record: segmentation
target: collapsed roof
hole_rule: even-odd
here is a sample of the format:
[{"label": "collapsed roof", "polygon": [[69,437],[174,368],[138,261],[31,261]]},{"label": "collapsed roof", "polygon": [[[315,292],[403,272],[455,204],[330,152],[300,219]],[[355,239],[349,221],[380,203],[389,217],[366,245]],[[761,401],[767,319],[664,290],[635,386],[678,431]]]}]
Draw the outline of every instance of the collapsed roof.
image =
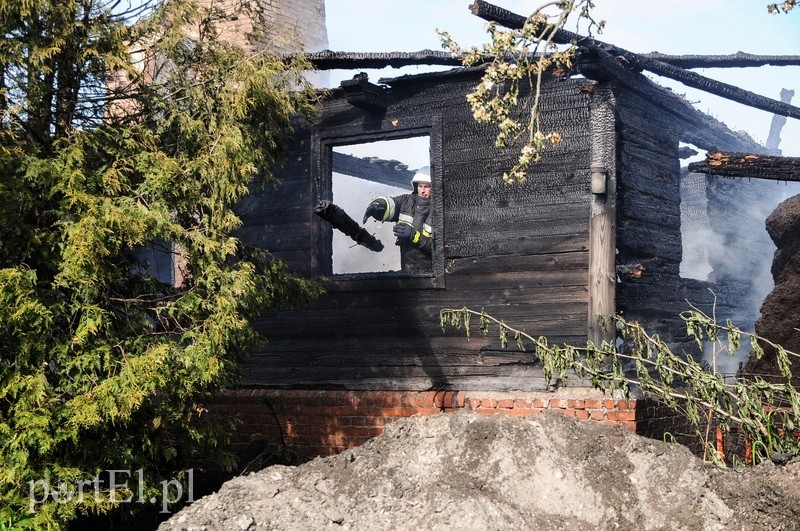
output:
[{"label": "collapsed roof", "polygon": [[[779,116],[800,119],[800,108],[785,101],[770,98],[691,72],[692,68],[737,68],[766,66],[800,66],[800,56],[772,55],[754,55],[741,52],[731,55],[667,55],[658,53],[638,54],[596,39],[561,29],[553,37],[554,44],[572,44],[577,46],[576,72],[590,79],[601,79],[609,76],[637,91],[655,95],[672,110],[690,121],[695,128],[683,140],[709,152],[706,163],[695,163],[689,166],[690,171],[736,177],[753,177],[800,181],[800,166],[795,158],[780,157],[774,146],[763,146],[732,131],[715,119],[698,111],[681,97],[640,75],[643,70],[677,81],[687,86]],[[413,65],[462,65],[462,59],[447,52],[432,51],[376,53],[348,53],[327,50],[304,55],[319,70],[397,67]],[[527,18],[482,0],[475,0],[470,8],[474,15],[510,29],[522,29]],[[391,86],[423,77],[453,75],[452,71],[379,79],[380,84]],[[364,77],[349,84],[349,89],[358,86],[362,90],[368,88]],[[741,149],[744,144],[752,153],[722,153],[723,150]],[[369,83],[373,97],[379,94],[379,88]],[[494,58],[486,56],[487,63]]]}]

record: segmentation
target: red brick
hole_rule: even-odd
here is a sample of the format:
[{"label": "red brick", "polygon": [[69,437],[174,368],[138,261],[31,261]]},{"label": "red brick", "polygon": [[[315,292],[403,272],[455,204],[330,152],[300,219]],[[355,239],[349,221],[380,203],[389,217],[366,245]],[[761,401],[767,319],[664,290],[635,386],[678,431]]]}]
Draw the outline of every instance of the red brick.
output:
[{"label": "red brick", "polygon": [[309,405],[303,408],[303,413],[308,415],[323,416],[352,413],[353,409],[352,407],[320,405]]},{"label": "red brick", "polygon": [[615,409],[616,407],[616,401],[612,399],[608,399],[604,400],[604,407],[607,409]]},{"label": "red brick", "polygon": [[533,407],[538,408],[547,408],[548,406],[548,401],[546,400],[540,399],[538,398],[533,400]]},{"label": "red brick", "polygon": [[580,399],[568,399],[567,402],[567,407],[571,408],[572,409],[584,409],[585,407],[585,401]]},{"label": "red brick", "polygon": [[316,416],[314,417],[307,415],[301,415],[299,416],[285,418],[284,421],[291,422],[299,424],[308,424],[318,422],[317,420],[311,420],[320,418]]},{"label": "red brick", "polygon": [[607,414],[607,418],[610,420],[619,421],[636,421],[636,416],[635,411],[609,411]]},{"label": "red brick", "polygon": [[508,409],[513,409],[514,407],[514,400],[512,399],[503,399],[497,401],[497,408]]},{"label": "red brick", "polygon": [[387,422],[386,418],[381,416],[359,416],[351,418],[351,422],[352,426],[370,426],[383,427]]},{"label": "red brick", "polygon": [[338,429],[338,433],[344,436],[351,437],[357,437],[370,438],[375,437],[379,435],[383,432],[383,428],[379,427],[345,427]]},{"label": "red brick", "polygon": [[624,411],[631,410],[635,409],[635,401],[618,400],[616,407],[617,410]]},{"label": "red brick", "polygon": [[592,420],[600,420],[605,419],[605,413],[601,410],[595,409],[591,409],[593,410],[585,410],[589,413],[591,421]]},{"label": "red brick", "polygon": [[482,408],[493,409],[497,407],[497,401],[493,399],[489,398],[485,398],[481,400],[481,406]]},{"label": "red brick", "polygon": [[466,398],[465,401],[465,408],[469,409],[474,410],[480,407],[481,402],[478,398],[478,400],[470,398]]},{"label": "red brick", "polygon": [[467,396],[466,392],[460,391],[456,393],[454,407],[461,408],[465,407],[465,401]]},{"label": "red brick", "polygon": [[603,406],[602,401],[598,399],[586,399],[585,398],[584,403],[586,409],[601,409]]},{"label": "red brick", "polygon": [[[371,399],[367,405],[371,406],[388,407],[401,407],[405,405],[402,400],[402,393],[395,391],[388,391],[384,392],[377,392],[374,398]],[[365,402],[363,399],[361,403]]]},{"label": "red brick", "polygon": [[404,392],[399,396],[398,400],[397,405],[401,407],[413,407],[418,405],[417,401],[419,394],[418,392]]},{"label": "red brick", "polygon": [[424,413],[432,409],[438,412],[438,409],[419,407],[401,407],[379,408],[375,407],[364,411],[365,416],[399,417],[407,417],[419,413]]},{"label": "red brick", "polygon": [[429,391],[420,392],[417,399],[417,407],[421,407],[425,408],[434,407],[435,399],[435,392]]},{"label": "red brick", "polygon": [[285,433],[295,435],[326,435],[338,432],[341,428],[319,425],[292,425],[286,427]]},{"label": "red brick", "polygon": [[576,415],[575,415],[577,419],[584,420],[588,420],[590,417],[590,412],[584,409],[580,409],[575,411]]},{"label": "red brick", "polygon": [[451,408],[454,401],[455,393],[454,391],[445,391],[436,393],[434,399],[434,406],[441,408]]},{"label": "red brick", "polygon": [[506,415],[513,416],[520,416],[531,415],[542,411],[539,409],[538,411],[528,408],[517,408],[504,411],[499,411]]},{"label": "red brick", "polygon": [[524,399],[523,399],[518,398],[514,400],[514,408],[523,409],[527,409],[531,407],[532,405],[530,402]]}]

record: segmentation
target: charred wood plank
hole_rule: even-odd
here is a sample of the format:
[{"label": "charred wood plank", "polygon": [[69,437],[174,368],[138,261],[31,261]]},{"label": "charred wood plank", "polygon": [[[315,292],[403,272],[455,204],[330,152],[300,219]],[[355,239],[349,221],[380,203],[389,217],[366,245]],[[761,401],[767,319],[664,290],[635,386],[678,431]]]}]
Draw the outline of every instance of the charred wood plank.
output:
[{"label": "charred wood plank", "polygon": [[315,214],[348,236],[358,244],[376,252],[382,251],[384,247],[382,242],[369,233],[354,220],[342,209],[333,203],[326,201],[321,201],[314,209]]},{"label": "charred wood plank", "polygon": [[755,108],[783,116],[800,119],[800,108],[740,88],[735,86],[712,79],[678,67],[629,52],[618,50],[623,52],[622,56],[627,60],[635,64],[638,62],[642,69],[661,75],[680,82],[685,85]]},{"label": "charred wood plank", "polygon": [[756,55],[739,51],[735,54],[723,55],[670,55],[657,52],[652,52],[641,56],[685,69],[702,68],[740,68],[770,66],[800,66],[800,56],[794,55]]},{"label": "charred wood plank", "polygon": [[414,65],[445,65],[462,66],[462,59],[448,52],[426,50],[414,52],[359,53],[341,52],[326,50],[319,52],[303,54],[304,58],[310,62],[319,70],[343,69],[347,70],[363,68],[370,69],[389,67],[400,67]]},{"label": "charred wood plank", "polygon": [[[526,17],[520,15],[482,0],[476,0],[470,7],[472,14],[490,22],[495,22],[500,25],[512,29],[522,29],[527,21]],[[576,43],[587,39],[588,38],[566,30],[560,29],[554,35],[553,42],[557,44],[563,44]],[[535,33],[541,35],[545,34],[553,26],[541,24],[534,28]]]},{"label": "charred wood plank", "polygon": [[340,85],[348,102],[352,105],[360,108],[372,111],[384,111],[388,106],[388,97],[384,88],[369,82],[366,74],[363,73],[355,75],[353,79],[342,81]]},{"label": "charred wood plank", "polygon": [[[300,54],[318,70],[333,70],[378,69],[388,67],[400,68],[405,66],[426,65],[463,66],[463,58],[448,52],[425,49],[414,52],[348,52],[327,50]],[[675,55],[652,52],[639,56],[686,69],[703,68],[743,68],[767,66],[800,66],[800,55],[760,55],[741,52],[725,55],[701,55],[697,54]],[[493,5],[483,2],[478,15],[484,18],[483,14],[490,11],[496,14],[487,16],[508,28],[522,20],[523,24],[525,18]],[[585,38],[575,33],[565,32],[557,34],[559,41],[569,42],[572,38],[579,42]],[[484,55],[481,60],[488,62],[493,60],[494,56]],[[297,54],[286,54],[285,59],[293,59]]]},{"label": "charred wood plank", "polygon": [[800,182],[800,157],[788,157],[770,156],[742,153],[709,152],[706,156],[706,162],[697,162],[689,164],[688,168],[690,172],[718,175],[730,177],[754,177],[773,180]]}]

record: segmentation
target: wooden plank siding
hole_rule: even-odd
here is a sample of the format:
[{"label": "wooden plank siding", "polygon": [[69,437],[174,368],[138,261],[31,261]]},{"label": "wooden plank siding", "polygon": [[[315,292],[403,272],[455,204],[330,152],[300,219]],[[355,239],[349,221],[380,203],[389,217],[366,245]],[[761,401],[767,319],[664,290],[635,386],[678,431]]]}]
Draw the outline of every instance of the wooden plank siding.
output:
[{"label": "wooden plank siding", "polygon": [[455,74],[446,84],[440,79],[399,84],[388,91],[389,107],[380,116],[352,107],[336,92],[322,106],[314,131],[303,131],[296,151],[281,172],[282,188],[259,190],[242,205],[242,239],[288,259],[291,265],[305,274],[319,274],[323,267],[314,261],[320,247],[310,212],[317,199],[314,180],[314,135],[333,129],[380,136],[393,126],[436,119],[441,136],[432,140],[441,164],[441,231],[435,236],[444,262],[442,287],[396,288],[400,283],[390,279],[336,280],[327,294],[306,308],[264,313],[255,324],[269,342],[254,353],[243,363],[244,385],[283,388],[409,389],[456,388],[503,390],[537,390],[546,386],[531,353],[502,349],[496,336],[480,337],[475,329],[471,338],[456,330],[441,331],[438,314],[442,308],[480,308],[534,335],[546,335],[551,342],[581,344],[587,338],[588,290],[589,165],[591,133],[588,125],[591,94],[582,93],[578,81],[549,81],[543,93],[543,127],[562,133],[563,142],[549,149],[526,183],[505,187],[500,176],[512,166],[518,151],[499,152],[494,146],[494,129],[475,122],[465,98],[479,77]]},{"label": "wooden plank siding", "polygon": [[[749,205],[774,189],[714,178],[706,184],[708,222],[739,257],[711,256],[715,277],[707,281],[681,278],[682,244],[679,142],[693,139],[721,143],[723,149],[736,150],[749,143],[633,72],[619,78],[547,80],[540,105],[543,131],[559,131],[563,142],[548,148],[525,182],[505,187],[500,176],[512,167],[519,150],[498,151],[494,146],[495,128],[474,121],[465,97],[479,80],[479,72],[461,71],[404,77],[388,83],[385,111],[368,111],[352,106],[336,89],[321,105],[315,122],[297,130],[295,151],[277,172],[281,182],[257,189],[238,207],[243,224],[239,234],[244,242],[267,249],[305,276],[321,276],[330,271],[330,229],[311,212],[330,184],[330,150],[344,144],[421,135],[431,137],[436,251],[432,276],[373,275],[333,276],[328,293],[305,308],[265,312],[255,324],[269,342],[243,362],[244,385],[278,388],[389,390],[456,389],[534,391],[546,387],[532,353],[502,348],[495,333],[487,337],[439,327],[439,311],[444,308],[480,309],[534,336],[546,336],[551,343],[585,344],[588,339],[615,339],[595,326],[595,314],[619,313],[688,352],[692,347],[678,316],[690,304],[719,315],[752,315],[756,294],[752,275],[732,266],[757,266],[751,255],[770,253],[761,235],[725,224],[732,205],[739,205],[735,216],[750,227],[763,221]],[[617,275],[614,266],[643,265],[642,277]],[[592,168],[605,174],[606,192],[592,192]]]},{"label": "wooden plank siding", "polygon": [[681,261],[680,170],[678,151],[681,136],[680,117],[644,97],[638,92],[618,89],[616,93],[618,120],[618,146],[617,161],[619,174],[617,212],[617,264],[641,264],[646,269],[640,278],[617,277],[617,310],[628,319],[640,322],[649,331],[669,340],[680,327],[677,314],[686,309],[686,301],[680,297],[682,286],[679,274]]}]

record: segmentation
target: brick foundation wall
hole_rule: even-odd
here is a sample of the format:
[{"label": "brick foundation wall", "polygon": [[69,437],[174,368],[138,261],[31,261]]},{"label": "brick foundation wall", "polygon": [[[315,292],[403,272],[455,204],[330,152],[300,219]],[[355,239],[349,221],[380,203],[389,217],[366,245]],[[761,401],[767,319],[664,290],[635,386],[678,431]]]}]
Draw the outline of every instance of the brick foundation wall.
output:
[{"label": "brick foundation wall", "polygon": [[688,447],[695,455],[702,456],[704,452],[703,442],[698,439],[686,415],[677,414],[664,404],[651,399],[639,400],[640,420],[637,430],[638,434],[658,440],[673,441]]},{"label": "brick foundation wall", "polygon": [[635,431],[642,419],[644,402],[640,400],[615,400],[594,389],[569,388],[551,392],[501,393],[458,391],[373,391],[238,389],[228,392],[209,408],[211,414],[236,417],[239,423],[234,439],[234,449],[245,462],[257,456],[290,455],[299,462],[316,456],[332,455],[362,444],[381,433],[386,424],[397,419],[419,414],[426,415],[467,410],[483,414],[529,415],[552,411],[583,420]]}]

